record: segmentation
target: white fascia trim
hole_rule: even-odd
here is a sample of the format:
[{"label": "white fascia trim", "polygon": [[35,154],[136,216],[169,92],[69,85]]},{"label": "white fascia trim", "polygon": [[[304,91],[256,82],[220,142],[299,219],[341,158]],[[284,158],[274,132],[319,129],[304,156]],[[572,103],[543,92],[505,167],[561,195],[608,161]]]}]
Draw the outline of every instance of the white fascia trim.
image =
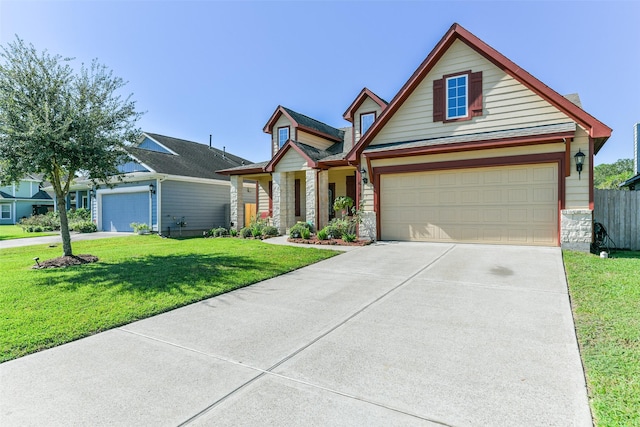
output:
[{"label": "white fascia trim", "polygon": [[[145,137],[146,137],[153,141],[174,155],[179,155],[179,154],[165,146],[155,139],[149,135],[143,132],[142,136]],[[142,142],[144,139],[145,138],[141,138],[140,142]]]},{"label": "white fascia trim", "polygon": [[[148,170],[147,171],[143,173],[156,173],[156,171],[148,165],[141,161],[133,155],[132,154],[128,154],[130,158]],[[141,171],[140,171],[141,173],[143,172]]]},{"label": "white fascia trim", "polygon": [[221,185],[230,186],[230,181],[216,179],[202,178],[182,176],[170,175],[164,175],[166,180],[186,182],[200,183],[213,184]]}]

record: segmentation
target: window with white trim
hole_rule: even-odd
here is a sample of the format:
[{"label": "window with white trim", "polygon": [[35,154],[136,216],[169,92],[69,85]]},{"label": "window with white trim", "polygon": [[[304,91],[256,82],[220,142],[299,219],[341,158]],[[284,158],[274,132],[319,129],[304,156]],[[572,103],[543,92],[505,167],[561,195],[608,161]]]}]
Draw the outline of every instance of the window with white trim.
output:
[{"label": "window with white trim", "polygon": [[447,119],[453,119],[467,116],[468,83],[468,75],[467,74],[446,78],[446,115]]},{"label": "window with white trim", "polygon": [[289,140],[289,128],[288,126],[286,127],[282,127],[278,128],[278,146],[281,147]]},{"label": "window with white trim", "polygon": [[11,205],[9,204],[4,204],[0,205],[0,219],[11,219]]},{"label": "window with white trim", "polygon": [[360,115],[360,119],[361,135],[364,135],[374,122],[375,120],[375,112],[370,112],[372,113],[365,113]]}]

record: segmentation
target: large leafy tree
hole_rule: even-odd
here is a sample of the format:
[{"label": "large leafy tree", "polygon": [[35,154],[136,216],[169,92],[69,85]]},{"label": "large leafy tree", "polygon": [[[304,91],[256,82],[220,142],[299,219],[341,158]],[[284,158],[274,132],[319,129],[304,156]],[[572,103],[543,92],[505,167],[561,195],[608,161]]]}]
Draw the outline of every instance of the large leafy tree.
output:
[{"label": "large leafy tree", "polygon": [[600,189],[620,189],[618,185],[634,176],[634,164],[632,159],[620,159],[612,164],[601,164],[594,167],[594,187]]},{"label": "large leafy tree", "polygon": [[72,59],[37,51],[33,46],[16,37],[14,42],[1,47],[0,80],[0,183],[18,182],[25,174],[40,173],[51,183],[57,199],[57,207],[60,215],[63,255],[71,257],[72,253],[65,202],[71,183],[80,175],[88,177],[95,183],[108,182],[109,177],[117,174],[117,165],[125,158],[125,145],[135,140],[140,133],[135,124],[141,114],[135,111],[135,103],[129,94],[125,99],[118,94],[125,82],[95,60],[88,66],[82,65],[79,71],[74,71],[71,65]]}]

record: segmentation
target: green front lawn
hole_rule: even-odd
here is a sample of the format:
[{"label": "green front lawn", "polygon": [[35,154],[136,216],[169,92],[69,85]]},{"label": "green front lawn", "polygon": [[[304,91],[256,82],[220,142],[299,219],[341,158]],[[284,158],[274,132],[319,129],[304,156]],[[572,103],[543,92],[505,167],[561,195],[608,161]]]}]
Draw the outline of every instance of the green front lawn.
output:
[{"label": "green front lawn", "polygon": [[613,258],[602,259],[595,255],[565,251],[564,257],[578,339],[585,368],[592,410],[597,426],[640,426],[640,252],[614,252]]},{"label": "green front lawn", "polygon": [[45,236],[52,235],[56,235],[60,232],[25,232],[20,226],[16,225],[0,225],[0,241],[5,240],[22,238],[35,237]]},{"label": "green front lawn", "polygon": [[31,270],[36,256],[43,260],[61,256],[61,247],[51,248],[42,245],[0,250],[0,362],[5,361],[83,337],[270,278],[336,255],[334,251],[266,244],[260,241],[225,238],[217,239],[163,239],[154,235],[146,235],[77,242],[73,244],[74,254],[93,254],[101,259],[97,263],[63,269]]}]

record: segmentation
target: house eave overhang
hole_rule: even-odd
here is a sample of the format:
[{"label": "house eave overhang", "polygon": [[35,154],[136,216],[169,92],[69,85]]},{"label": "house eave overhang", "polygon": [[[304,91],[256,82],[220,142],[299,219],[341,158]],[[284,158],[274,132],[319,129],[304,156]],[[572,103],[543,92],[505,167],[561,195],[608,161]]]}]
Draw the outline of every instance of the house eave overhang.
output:
[{"label": "house eave overhang", "polygon": [[640,182],[640,174],[638,174],[633,177],[620,184],[619,185],[620,188],[627,187],[633,185],[634,185]]},{"label": "house eave overhang", "polygon": [[261,174],[265,172],[263,167],[258,167],[254,168],[234,169],[219,170],[216,173],[229,176],[244,175]]},{"label": "house eave overhang", "polygon": [[588,131],[589,135],[595,142],[595,154],[602,147],[611,134],[613,130],[549,87],[458,24],[454,23],[397,94],[367,132],[348,154],[347,158],[352,161],[356,161],[359,156],[432,69],[456,40],[460,40],[512,77],[539,95],[578,123]]},{"label": "house eave overhang", "polygon": [[434,144],[426,144],[418,146],[403,147],[402,143],[366,150],[362,153],[366,158],[372,160],[379,159],[425,155],[468,151],[507,148],[539,144],[563,143],[566,139],[570,139],[574,137],[575,132],[571,131],[566,131],[549,134],[525,136],[461,142]]}]

